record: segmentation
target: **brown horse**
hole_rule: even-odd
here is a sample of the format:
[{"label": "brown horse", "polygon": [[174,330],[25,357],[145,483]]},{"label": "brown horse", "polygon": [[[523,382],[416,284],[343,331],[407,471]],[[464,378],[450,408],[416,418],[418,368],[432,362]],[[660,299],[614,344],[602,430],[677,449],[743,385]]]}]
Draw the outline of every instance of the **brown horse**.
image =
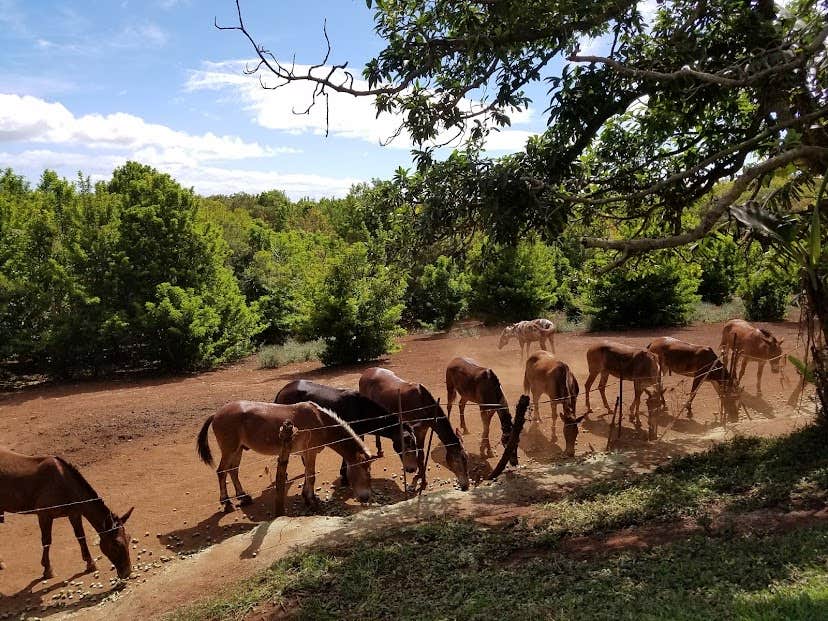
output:
[{"label": "brown horse", "polygon": [[88,521],[99,535],[101,550],[113,564],[120,578],[127,578],[131,572],[128,538],[123,527],[133,512],[132,508],[119,518],[110,510],[88,482],[74,466],[57,456],[37,457],[26,456],[4,449],[0,449],[0,524],[4,521],[4,512],[37,515],[41,531],[43,578],[48,579],[54,576],[48,553],[52,542],[52,525],[55,518],[68,517],[78,541],[87,572],[95,571],[96,567],[87,544],[83,526],[83,517]]},{"label": "brown horse", "polygon": [[[483,431],[480,447],[480,456],[489,457],[494,456],[489,440],[491,419],[496,411],[498,415],[501,427],[501,443],[505,448],[512,430],[512,418],[509,412],[509,407],[497,375],[490,369],[481,366],[469,358],[457,357],[450,361],[446,369],[446,382],[448,397],[447,410],[449,418],[453,404],[458,392],[460,396],[459,405],[461,431],[468,433],[464,414],[466,403],[470,401],[480,404],[480,412],[483,424]],[[516,453],[513,457],[514,461],[512,465],[517,465]]]},{"label": "brown horse", "polygon": [[712,348],[693,344],[670,337],[655,338],[646,349],[657,355],[662,373],[666,371],[693,377],[691,392],[687,405],[688,418],[692,418],[692,402],[702,382],[709,381],[716,391],[723,405],[728,421],[738,421],[741,391]]},{"label": "brown horse", "polygon": [[372,367],[363,373],[359,381],[359,390],[361,394],[375,401],[391,412],[399,412],[401,402],[403,421],[410,423],[414,429],[418,445],[418,473],[414,478],[412,485],[418,480],[423,489],[426,484],[425,459],[425,440],[428,429],[432,428],[445,447],[447,465],[455,475],[462,490],[469,488],[468,467],[468,456],[464,448],[458,429],[452,429],[448,418],[434,398],[424,386],[403,380],[387,369]]},{"label": "brown horse", "polygon": [[282,449],[278,433],[285,422],[291,422],[296,430],[291,443],[290,453],[299,453],[305,466],[305,477],[302,493],[306,505],[317,507],[320,499],[314,494],[316,456],[327,444],[346,461],[350,474],[350,484],[356,498],[365,503],[370,499],[370,461],[374,456],[352,428],[333,412],[310,402],[287,405],[245,401],[234,401],[226,404],[205,420],[197,439],[197,449],[202,461],[212,466],[213,462],[207,436],[211,424],[221,451],[221,458],[217,470],[220,493],[220,502],[228,513],[234,509],[227,492],[226,478],[229,471],[241,506],[252,504],[252,499],[244,490],[238,476],[238,472],[244,448],[266,455],[277,455]]},{"label": "brown horse", "polygon": [[732,319],[724,325],[720,346],[726,357],[735,344],[735,348],[740,351],[741,359],[741,366],[738,376],[738,382],[741,384],[748,362],[757,361],[757,394],[761,396],[761,379],[766,362],[770,362],[772,373],[779,373],[785,361],[781,346],[785,339],[778,339],[765,329],[755,327],[746,321],[739,319]]},{"label": "brown horse", "polygon": [[647,386],[656,385],[655,395],[664,402],[664,391],[661,381],[661,369],[656,355],[648,350],[623,344],[606,341],[592,346],[587,351],[587,359],[589,375],[585,383],[587,414],[592,412],[590,404],[590,391],[596,377],[600,374],[599,390],[604,405],[608,412],[612,413],[605,392],[608,377],[612,375],[626,381],[633,381],[634,397],[630,410],[630,417],[639,427],[639,406],[642,393]]},{"label": "brown horse", "polygon": [[577,379],[566,364],[545,351],[537,351],[528,358],[525,366],[524,383],[524,392],[532,395],[534,415],[539,418],[538,401],[543,394],[548,395],[551,401],[552,419],[551,433],[552,441],[556,440],[556,422],[558,415],[558,402],[560,401],[564,411],[560,416],[563,423],[563,431],[565,443],[565,454],[571,458],[574,454],[579,424],[585,416],[576,417],[576,406],[579,390]]}]

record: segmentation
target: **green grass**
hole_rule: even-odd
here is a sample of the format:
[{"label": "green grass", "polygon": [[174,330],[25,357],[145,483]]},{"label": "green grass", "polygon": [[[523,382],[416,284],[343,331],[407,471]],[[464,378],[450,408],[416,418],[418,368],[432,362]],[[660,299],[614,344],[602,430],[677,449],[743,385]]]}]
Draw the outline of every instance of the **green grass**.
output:
[{"label": "green grass", "polygon": [[205,602],[175,613],[174,620],[243,618],[255,606],[277,602],[299,619],[612,619],[828,619],[828,525],[769,535],[758,533],[736,536],[728,528],[640,551],[617,551],[584,559],[565,554],[560,547],[563,538],[575,534],[595,535],[624,527],[705,514],[712,502],[721,510],[739,512],[764,507],[823,506],[828,483],[828,438],[824,428],[810,427],[778,439],[737,438],[703,453],[676,460],[650,474],[589,484],[562,501],[542,505],[540,521],[494,529],[470,522],[435,520],[411,527],[397,527],[336,546],[320,545],[281,560],[266,571]]},{"label": "green grass", "polygon": [[320,353],[324,347],[324,343],[320,340],[315,341],[301,342],[290,339],[283,345],[269,345],[262,348],[259,352],[259,358],[260,368],[277,368],[291,363],[318,360]]},{"label": "green grass", "polygon": [[708,451],[680,458],[658,468],[652,473],[626,479],[601,481],[584,486],[565,499],[543,505],[549,517],[543,527],[547,535],[553,538],[573,534],[588,534],[658,521],[668,521],[686,517],[705,517],[711,506],[730,512],[741,512],[769,507],[777,507],[788,510],[824,505],[828,488],[828,433],[823,427],[811,426],[780,438],[737,437],[729,442],[718,444]]},{"label": "green grass", "polygon": [[690,323],[714,323],[725,322],[734,318],[744,318],[745,312],[745,306],[740,297],[734,297],[731,301],[719,306],[706,302],[698,302],[690,317]]}]

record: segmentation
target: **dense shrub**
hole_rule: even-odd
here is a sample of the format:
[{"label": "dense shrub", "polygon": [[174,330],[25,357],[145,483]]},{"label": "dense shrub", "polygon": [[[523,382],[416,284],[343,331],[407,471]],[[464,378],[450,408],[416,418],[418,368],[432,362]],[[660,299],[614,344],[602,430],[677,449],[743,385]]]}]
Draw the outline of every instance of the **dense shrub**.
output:
[{"label": "dense shrub", "polygon": [[452,324],[467,308],[470,289],[467,276],[461,272],[456,263],[448,257],[440,255],[434,263],[425,266],[421,275],[414,280],[407,293],[406,314],[409,320],[427,324],[441,330],[448,329]]},{"label": "dense shrub", "polygon": [[739,291],[744,302],[746,319],[753,321],[779,321],[784,319],[790,295],[791,284],[789,279],[784,275],[765,265],[765,269],[759,269],[749,274]]},{"label": "dense shrub", "polygon": [[696,249],[695,254],[702,271],[698,292],[702,300],[719,306],[731,301],[739,285],[739,269],[742,262],[738,247],[731,236],[706,237]]},{"label": "dense shrub", "polygon": [[695,304],[700,300],[696,293],[699,282],[700,270],[698,266],[686,263],[676,257],[662,253],[642,258],[638,264],[629,264],[594,278],[589,284],[586,294],[587,311],[592,314],[592,329],[617,329],[683,325],[688,323]]},{"label": "dense shrub", "polygon": [[325,365],[330,365],[370,360],[395,349],[394,337],[399,333],[398,323],[404,306],[401,302],[405,280],[404,275],[393,273],[387,267],[374,265],[369,262],[367,248],[363,243],[356,243],[346,249],[332,264],[323,284],[314,297],[307,332],[310,337],[323,339],[325,346],[319,357]]},{"label": "dense shrub", "polygon": [[268,345],[262,348],[259,353],[259,360],[260,368],[277,368],[295,362],[305,362],[319,359],[320,354],[324,347],[324,343],[320,341],[299,342],[289,338],[284,344],[278,345]]},{"label": "dense shrub", "polygon": [[489,246],[481,248],[470,260],[470,278],[472,291],[469,310],[489,321],[515,321],[544,315],[551,310],[565,308],[571,304],[571,296],[566,280],[571,271],[568,261],[557,247],[546,245],[537,240],[521,241],[516,247],[501,247]]}]

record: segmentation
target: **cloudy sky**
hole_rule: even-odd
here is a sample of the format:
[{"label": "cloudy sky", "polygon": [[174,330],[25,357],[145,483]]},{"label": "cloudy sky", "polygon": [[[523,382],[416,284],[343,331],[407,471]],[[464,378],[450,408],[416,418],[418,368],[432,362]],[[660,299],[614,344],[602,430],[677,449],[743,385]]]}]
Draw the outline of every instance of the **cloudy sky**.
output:
[{"label": "cloudy sky", "polygon": [[[10,166],[35,182],[45,167],[71,178],[80,170],[96,179],[108,177],[114,167],[131,158],[154,165],[204,194],[284,189],[291,197],[341,195],[356,181],[390,177],[397,166],[411,166],[410,144],[403,135],[387,147],[380,144],[398,126],[395,117],[377,118],[370,99],[333,94],[330,104],[330,136],[325,137],[324,107],[319,106],[308,115],[293,114],[309,102],[309,87],[299,84],[276,90],[262,90],[257,78],[244,75],[245,60],[252,57],[252,49],[239,32],[217,31],[212,22],[231,24],[236,19],[233,0],[131,0],[106,2],[34,0],[0,0],[0,167]],[[358,70],[381,46],[364,0],[242,0],[245,18],[256,39],[282,59],[295,58],[297,64],[319,63],[324,52],[323,23],[326,19],[335,61],[348,60]],[[512,128],[493,137],[488,146],[494,154],[520,150],[529,135],[543,130],[544,85],[533,90],[537,103],[514,118]]]}]

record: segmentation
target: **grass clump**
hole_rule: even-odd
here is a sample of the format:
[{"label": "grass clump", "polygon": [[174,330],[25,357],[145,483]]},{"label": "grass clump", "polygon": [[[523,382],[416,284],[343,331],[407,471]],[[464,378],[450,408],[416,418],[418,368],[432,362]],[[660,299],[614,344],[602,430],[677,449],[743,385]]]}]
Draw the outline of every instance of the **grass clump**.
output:
[{"label": "grass clump", "polygon": [[259,352],[259,360],[260,368],[277,368],[291,363],[317,360],[325,344],[320,340],[301,342],[290,339],[282,345],[269,345],[262,348]]},{"label": "grass clump", "polygon": [[734,297],[729,301],[719,305],[712,304],[708,302],[702,301],[695,306],[690,319],[691,323],[716,323],[725,322],[731,319],[745,317],[745,305],[742,299],[738,297]]}]

